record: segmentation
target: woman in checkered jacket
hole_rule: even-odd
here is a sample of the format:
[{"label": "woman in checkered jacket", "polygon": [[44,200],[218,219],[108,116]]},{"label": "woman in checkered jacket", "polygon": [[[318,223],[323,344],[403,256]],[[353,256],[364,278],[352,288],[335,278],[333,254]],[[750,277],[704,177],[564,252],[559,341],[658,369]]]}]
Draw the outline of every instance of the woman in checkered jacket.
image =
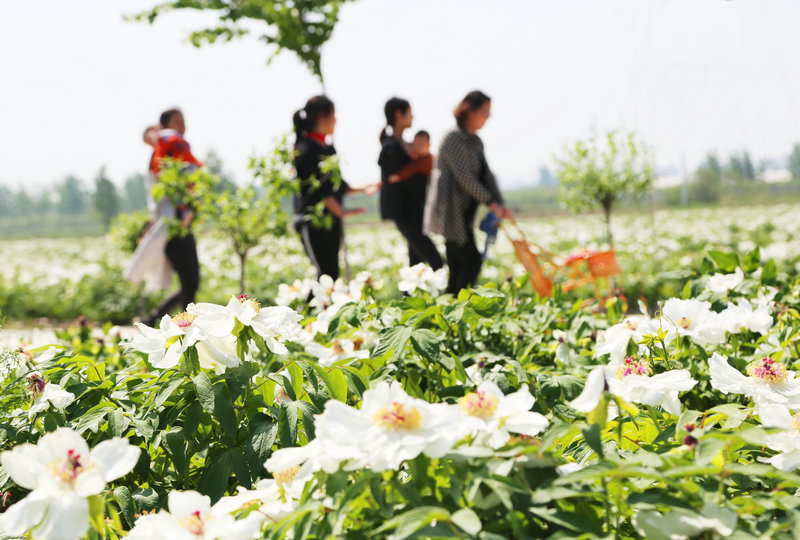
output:
[{"label": "woman in checkered jacket", "polygon": [[425,227],[427,231],[443,235],[446,241],[446,256],[450,273],[447,292],[457,294],[461,289],[475,285],[483,262],[475,243],[474,225],[477,209],[480,204],[486,205],[500,218],[511,218],[511,213],[506,207],[495,178],[486,161],[483,144],[477,133],[484,125],[490,115],[492,101],[485,93],[476,90],[468,93],[454,111],[457,126],[445,135],[439,149],[437,162],[438,178],[434,177],[428,192],[425,214]]}]

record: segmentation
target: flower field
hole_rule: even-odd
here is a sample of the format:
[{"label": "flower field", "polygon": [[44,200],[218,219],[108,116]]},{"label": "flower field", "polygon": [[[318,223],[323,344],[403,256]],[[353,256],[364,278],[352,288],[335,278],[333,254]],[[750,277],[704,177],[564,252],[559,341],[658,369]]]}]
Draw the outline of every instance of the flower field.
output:
[{"label": "flower field", "polygon": [[[628,299],[644,296],[649,303],[680,294],[687,268],[698,268],[707,249],[725,249],[744,253],[760,245],[763,257],[774,259],[780,269],[793,275],[800,260],[800,210],[797,205],[659,211],[652,214],[622,214],[613,223],[618,260],[623,272],[619,283]],[[0,268],[0,309],[8,321],[41,318],[70,321],[82,316],[98,322],[111,321],[122,325],[142,313],[138,288],[122,279],[122,271],[129,257],[108,238],[51,239],[0,241],[4,260]],[[386,287],[376,290],[377,298],[384,300],[397,297],[397,275],[408,259],[402,237],[389,225],[348,227],[347,233],[348,259],[353,275],[368,269]],[[274,302],[278,285],[315,275],[297,237],[293,235],[269,240],[251,255],[247,263],[248,291],[267,303]],[[564,257],[583,248],[594,249],[604,246],[602,218],[595,215],[528,220],[521,223],[530,240]],[[238,290],[238,263],[232,250],[223,240],[200,235],[198,249],[201,265],[200,301],[226,303],[228,294]],[[514,256],[512,246],[501,232],[496,245],[491,248],[481,278],[487,282],[523,276],[524,270]],[[161,297],[157,294],[145,294],[146,305],[151,309]],[[483,233],[478,232],[478,243],[483,245]]]},{"label": "flower field", "polygon": [[[403,269],[404,249],[392,232],[352,230],[347,238],[354,278],[349,281],[299,279],[292,271],[307,266],[290,239],[276,240],[248,269],[255,290],[271,290],[271,295],[232,295],[238,278],[225,276],[231,259],[218,241],[204,243],[205,300],[152,328],[138,324],[134,337],[122,340],[115,330],[99,335],[86,326],[58,333],[57,343],[3,349],[0,358],[0,537],[173,539],[326,538],[795,538],[800,485],[800,377],[797,373],[800,333],[800,283],[795,279],[799,220],[794,206],[621,217],[615,222],[623,288],[643,293],[649,303],[638,308],[619,299],[587,306],[573,293],[544,300],[533,295],[508,243],[500,238],[479,288],[441,297],[442,275],[421,268]],[[31,291],[81,282],[81,263],[112,269],[124,259],[87,241],[82,251],[49,282],[38,278],[35,253],[24,266],[3,268],[6,278]],[[528,237],[560,254],[600,245],[594,233],[597,218],[524,223]],[[64,245],[51,247],[50,262],[58,260]]]}]

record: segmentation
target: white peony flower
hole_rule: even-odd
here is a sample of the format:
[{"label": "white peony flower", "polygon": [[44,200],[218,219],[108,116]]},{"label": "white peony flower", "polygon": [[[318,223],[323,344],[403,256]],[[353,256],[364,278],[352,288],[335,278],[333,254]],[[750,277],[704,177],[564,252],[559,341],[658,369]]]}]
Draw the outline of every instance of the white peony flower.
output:
[{"label": "white peony flower", "polygon": [[400,280],[398,284],[399,291],[411,294],[417,290],[427,292],[434,296],[441,294],[446,289],[448,280],[447,272],[443,269],[434,271],[431,267],[424,263],[419,263],[411,267],[404,267],[399,270]]},{"label": "white peony flower", "polygon": [[311,291],[311,284],[313,281],[308,279],[302,280],[296,279],[291,285],[285,284],[279,284],[277,296],[275,300],[276,305],[283,306],[288,306],[295,302],[305,302]]},{"label": "white peony flower", "polygon": [[734,273],[730,274],[724,274],[716,273],[708,278],[706,289],[714,293],[725,294],[734,289],[742,283],[744,279],[744,275],[741,268],[737,267]]},{"label": "white peony flower", "polygon": [[236,340],[232,334],[233,324],[218,313],[205,313],[203,317],[187,311],[172,318],[166,315],[162,318],[159,329],[153,329],[141,323],[135,323],[141,333],[134,337],[131,344],[133,348],[148,355],[148,362],[154,367],[160,369],[169,369],[178,365],[182,356],[190,347],[195,346],[201,367],[215,370],[219,373],[224,372],[225,368],[238,366],[242,363],[236,354]]},{"label": "white peony flower", "polygon": [[711,311],[709,302],[704,302],[694,299],[684,300],[673,298],[666,300],[661,311],[661,326],[666,332],[666,340],[671,341],[677,336],[687,336],[699,345],[703,346],[722,343],[725,339],[725,329],[724,324],[717,313]]},{"label": "white peony flower", "polygon": [[[632,340],[636,343],[640,342],[644,335],[654,334],[658,331],[659,325],[657,320],[650,319],[645,316],[639,316],[637,317],[628,317],[621,323],[610,327],[606,330],[598,335],[597,343],[594,356],[597,357],[608,354],[611,362],[619,362],[623,360],[627,353],[628,344]],[[644,352],[644,346],[640,346],[641,352]]]},{"label": "white peony flower", "polygon": [[781,453],[764,460],[780,470],[789,472],[800,466],[800,415],[792,415],[787,407],[781,405],[759,406],[758,413],[762,424],[767,427],[779,428],[783,431],[766,436],[766,445],[770,448]]},{"label": "white peony flower", "polygon": [[254,299],[248,298],[246,294],[231,298],[225,309],[244,325],[252,327],[255,332],[264,339],[269,349],[276,354],[286,354],[288,350],[282,341],[295,341],[302,331],[302,327],[299,323],[304,318],[292,309],[284,306],[263,307]]},{"label": "white peony flower", "polygon": [[622,362],[595,367],[590,373],[583,391],[578,397],[569,403],[571,407],[580,412],[587,413],[595,409],[606,390],[626,401],[653,406],[659,405],[670,414],[679,415],[682,409],[678,397],[679,392],[690,390],[697,383],[687,370],[671,370],[650,376],[652,369],[645,359],[637,360],[633,357],[628,357]]},{"label": "white peony flower", "polygon": [[316,426],[317,439],[324,452],[339,452],[336,448],[344,446],[346,451],[351,453],[344,467],[350,470],[368,467],[377,471],[397,469],[404,460],[411,459],[422,453],[435,457],[443,457],[465,434],[465,425],[456,409],[446,404],[433,404],[408,396],[398,381],[391,383],[381,382],[374,388],[364,392],[361,410],[355,409],[335,400],[327,401],[323,414],[317,417]]},{"label": "white peony flower", "polygon": [[467,424],[480,443],[484,443],[492,448],[499,448],[505,445],[513,433],[531,436],[537,435],[548,426],[549,422],[543,415],[530,411],[535,399],[526,388],[505,396],[493,382],[482,382],[474,392],[469,393],[457,400],[461,411],[468,421]]},{"label": "white peony flower", "polygon": [[37,372],[34,372],[26,376],[26,389],[28,393],[33,399],[33,404],[28,411],[29,417],[33,417],[37,413],[47,410],[51,405],[61,411],[75,400],[74,394],[66,391],[58,385],[45,380],[42,375]]},{"label": "white peony flower", "polygon": [[126,538],[130,540],[248,540],[260,536],[261,525],[266,516],[258,511],[250,512],[246,517],[237,520],[231,513],[239,509],[247,502],[245,497],[231,499],[225,497],[212,507],[209,497],[193,491],[172,491],[168,497],[168,512],[162,511],[140,517]]},{"label": "white peony flower", "polygon": [[711,378],[711,386],[725,394],[732,393],[744,394],[752,399],[757,406],[779,404],[792,408],[800,408],[800,377],[796,377],[794,372],[786,370],[785,366],[779,361],[766,357],[752,362],[748,368],[746,376],[730,365],[727,358],[715,352],[708,361]]},{"label": "white peony flower", "polygon": [[0,514],[0,531],[16,535],[20,535],[30,531],[34,539],[51,540],[73,540],[83,536],[89,527],[89,504],[87,498],[102,493],[107,483],[129,473],[138,461],[140,449],[129,444],[127,440],[118,438],[101,442],[90,451],[84,439],[69,428],[59,428],[53,432],[43,435],[36,445],[26,443],[0,454],[0,462],[14,481],[20,486],[31,491],[24,499],[11,506],[5,513]]},{"label": "white peony flower", "polygon": [[729,303],[727,308],[719,314],[724,326],[729,333],[739,333],[746,330],[764,335],[773,327],[773,320],[769,311],[769,307],[765,304],[758,304],[754,305],[744,298],[737,299],[737,304]]}]

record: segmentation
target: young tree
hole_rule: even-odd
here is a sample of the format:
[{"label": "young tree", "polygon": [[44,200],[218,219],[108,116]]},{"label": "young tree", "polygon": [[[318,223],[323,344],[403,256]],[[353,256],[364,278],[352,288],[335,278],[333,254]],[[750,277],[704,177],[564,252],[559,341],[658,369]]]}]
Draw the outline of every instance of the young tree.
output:
[{"label": "young tree", "polygon": [[86,192],[82,189],[81,181],[77,178],[73,176],[68,176],[62,183],[56,186],[56,190],[58,194],[58,210],[63,214],[81,214],[85,209],[85,203],[87,196]]},{"label": "young tree", "polygon": [[127,178],[124,185],[124,197],[120,205],[123,210],[129,212],[145,208],[147,205],[147,200],[146,181],[144,175],[140,173],[135,173]]},{"label": "young tree", "polygon": [[609,244],[613,248],[613,238],[611,230],[611,216],[614,205],[624,196],[638,197],[647,193],[651,188],[654,176],[650,156],[645,146],[636,142],[632,133],[621,137],[612,131],[606,134],[603,148],[595,140],[577,141],[573,147],[565,149],[563,157],[557,158],[557,175],[560,183],[559,198],[569,208],[576,212],[600,206],[604,212],[607,240]]},{"label": "young tree", "polygon": [[115,186],[106,176],[105,169],[103,166],[95,179],[95,191],[93,195],[93,201],[95,210],[100,214],[103,225],[108,229],[114,216],[119,212],[119,197]]},{"label": "young tree", "polygon": [[722,171],[719,160],[715,154],[709,154],[704,163],[700,165],[694,175],[694,179],[690,185],[690,191],[692,199],[699,202],[710,203],[715,203],[720,200],[722,191]]},{"label": "young tree", "polygon": [[163,13],[179,9],[206,10],[212,11],[219,17],[219,24],[192,32],[189,36],[190,42],[197,47],[214,43],[218,40],[227,42],[249,33],[250,29],[241,23],[255,23],[263,29],[259,38],[275,49],[269,60],[284,50],[292,51],[322,83],[323,79],[321,65],[321,48],[329,40],[337,22],[341,5],[351,0],[294,0],[290,2],[283,0],[168,0],[151,9],[135,15],[133,19],[152,23]]},{"label": "young tree", "polygon": [[796,143],[793,147],[792,151],[789,157],[788,167],[793,179],[800,179],[800,143]]},{"label": "young tree", "polygon": [[200,210],[200,215],[207,219],[212,227],[228,238],[240,262],[240,291],[243,295],[246,290],[246,263],[249,253],[260,244],[266,236],[280,236],[286,234],[290,217],[284,204],[285,198],[294,193],[296,186],[291,170],[292,150],[285,137],[270,156],[263,158],[252,158],[249,167],[253,174],[253,183],[231,190],[210,192]]}]

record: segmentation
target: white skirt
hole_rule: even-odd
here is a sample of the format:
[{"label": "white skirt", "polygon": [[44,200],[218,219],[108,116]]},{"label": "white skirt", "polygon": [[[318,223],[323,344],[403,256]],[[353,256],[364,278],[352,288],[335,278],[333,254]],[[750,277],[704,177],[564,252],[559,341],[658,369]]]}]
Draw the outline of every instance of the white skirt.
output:
[{"label": "white skirt", "polygon": [[130,263],[124,273],[125,278],[135,283],[144,283],[146,292],[154,292],[170,288],[174,271],[166,255],[165,250],[168,239],[166,222],[162,219],[158,219],[154,225],[148,230],[137,247]]}]

